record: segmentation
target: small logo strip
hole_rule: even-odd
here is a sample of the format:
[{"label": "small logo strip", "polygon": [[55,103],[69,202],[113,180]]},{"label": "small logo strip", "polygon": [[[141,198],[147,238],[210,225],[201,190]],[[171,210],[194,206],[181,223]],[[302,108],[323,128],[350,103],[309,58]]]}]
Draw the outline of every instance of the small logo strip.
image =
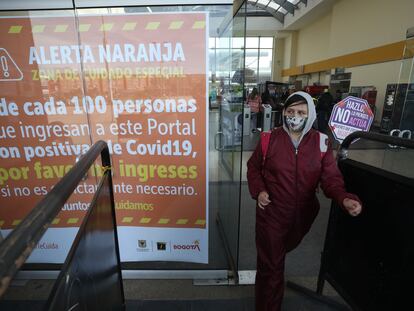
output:
[{"label": "small logo strip", "polygon": [[165,251],[166,249],[166,243],[164,242],[157,242],[157,250]]}]

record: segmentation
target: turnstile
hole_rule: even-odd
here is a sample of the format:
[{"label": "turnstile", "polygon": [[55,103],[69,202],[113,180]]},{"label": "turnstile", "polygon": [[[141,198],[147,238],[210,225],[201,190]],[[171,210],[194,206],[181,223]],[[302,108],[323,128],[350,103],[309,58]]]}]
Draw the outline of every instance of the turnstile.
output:
[{"label": "turnstile", "polygon": [[270,130],[272,127],[272,108],[270,105],[266,104],[265,104],[261,106],[263,107],[262,121],[262,131],[270,131]]},{"label": "turnstile", "polygon": [[250,135],[251,127],[251,109],[249,106],[245,105],[243,109],[243,136],[246,136]]}]

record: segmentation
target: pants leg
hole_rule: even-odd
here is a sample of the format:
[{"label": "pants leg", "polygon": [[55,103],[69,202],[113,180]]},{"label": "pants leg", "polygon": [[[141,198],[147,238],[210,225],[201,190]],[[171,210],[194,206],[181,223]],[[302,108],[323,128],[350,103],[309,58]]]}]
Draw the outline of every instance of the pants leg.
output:
[{"label": "pants leg", "polygon": [[256,311],[280,311],[284,292],[284,283],[285,249],[285,242],[283,236],[278,236],[277,232],[265,225],[256,224],[256,237],[257,259],[257,268],[255,288]]},{"label": "pants leg", "polygon": [[250,121],[251,126],[251,130],[256,130],[257,128],[257,113],[253,113],[255,112],[251,113],[251,123]]}]

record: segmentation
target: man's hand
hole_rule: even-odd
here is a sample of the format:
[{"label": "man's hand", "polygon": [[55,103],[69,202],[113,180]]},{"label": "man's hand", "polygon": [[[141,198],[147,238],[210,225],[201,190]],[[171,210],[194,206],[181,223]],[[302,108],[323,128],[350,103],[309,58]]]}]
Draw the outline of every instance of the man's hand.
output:
[{"label": "man's hand", "polygon": [[258,197],[258,205],[263,211],[267,205],[271,202],[269,199],[269,194],[265,191],[261,191]]},{"label": "man's hand", "polygon": [[362,209],[362,208],[361,204],[357,201],[349,198],[345,198],[343,201],[343,205],[344,207],[348,212],[351,216],[356,216],[360,214]]}]

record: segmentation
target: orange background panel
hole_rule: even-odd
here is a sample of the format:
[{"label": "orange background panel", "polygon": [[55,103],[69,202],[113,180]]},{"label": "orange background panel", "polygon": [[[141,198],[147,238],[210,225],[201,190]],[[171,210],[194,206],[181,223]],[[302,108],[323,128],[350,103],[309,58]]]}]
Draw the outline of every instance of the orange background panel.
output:
[{"label": "orange background panel", "polygon": [[[24,147],[49,146],[53,144],[90,145],[98,139],[120,144],[123,151],[121,155],[112,154],[114,178],[114,184],[128,184],[134,190],[130,193],[115,193],[115,201],[148,202],[153,205],[153,211],[121,209],[117,210],[118,225],[204,228],[206,215],[206,108],[206,78],[207,64],[206,27],[195,29],[191,26],[198,22],[206,22],[206,14],[162,14],[117,16],[80,16],[78,24],[72,17],[12,18],[0,18],[0,46],[6,49],[22,72],[24,77],[21,81],[0,82],[0,97],[19,106],[20,116],[0,117],[0,126],[12,125],[18,133],[16,138],[1,140],[2,146],[10,147],[17,146],[22,151]],[[158,43],[163,44],[169,41],[173,46],[180,42],[186,59],[177,61],[145,62],[118,62],[98,63],[98,45],[133,45]],[[195,99],[197,110],[193,113],[140,113],[122,114],[117,117],[113,114],[113,100],[174,99]],[[30,46],[47,50],[52,46],[89,45],[96,62],[80,64],[75,62],[55,64],[29,64]],[[47,179],[39,178],[34,169],[35,162],[40,162],[42,166],[58,167],[74,164],[76,155],[53,157],[34,157],[28,162],[23,158],[2,160],[0,167],[6,168],[26,166],[30,168],[28,180],[7,181],[9,188],[44,186],[48,189],[58,181],[58,177]],[[197,178],[160,178],[156,176],[144,182],[133,176],[120,176],[119,165],[121,160],[125,163],[138,165],[197,166]],[[153,155],[130,155],[126,153],[127,140],[135,140],[142,144],[149,144],[188,140],[197,157]],[[18,132],[21,126],[33,126],[46,124],[71,125],[90,124],[90,134],[73,137],[49,137],[43,141],[32,137],[24,137]],[[43,196],[17,197],[13,195],[9,197],[0,197],[0,221],[4,221],[1,228],[11,228],[14,220],[23,218]],[[177,120],[183,123],[191,123],[194,118],[196,135],[181,136],[176,133],[164,135],[155,132],[148,136],[147,123],[150,117],[161,123],[171,123]],[[66,103],[67,115],[50,115],[30,116],[23,114],[24,102],[46,102],[52,99]],[[157,186],[187,186],[193,188],[196,195],[178,196],[137,194],[136,187],[142,184]],[[75,114],[74,97],[81,99],[84,95],[93,98],[100,96],[105,100],[107,109],[105,113],[96,112]],[[109,131],[110,125],[128,122],[143,124],[143,134],[112,135]],[[76,227],[80,223],[72,223],[70,219],[84,217],[85,211],[63,211],[58,215],[59,220],[53,227]],[[86,74],[82,80],[82,69],[86,72],[102,71],[130,70],[133,75],[113,77]],[[142,76],[135,73],[151,69],[164,68],[180,73],[170,77],[153,75]],[[90,202],[93,194],[74,194],[70,199],[74,202]],[[179,31],[170,28],[171,22],[182,22]],[[85,184],[96,185],[97,180],[90,175]],[[176,224],[177,219],[188,219],[187,224]],[[98,135],[97,130],[101,124],[106,132]],[[158,219],[171,219],[167,224],[159,224]],[[133,217],[130,223],[121,222],[124,217]],[[151,218],[151,221],[141,222],[141,218]],[[148,23],[152,23],[153,29],[147,29]],[[79,37],[75,26],[80,25]]]}]

